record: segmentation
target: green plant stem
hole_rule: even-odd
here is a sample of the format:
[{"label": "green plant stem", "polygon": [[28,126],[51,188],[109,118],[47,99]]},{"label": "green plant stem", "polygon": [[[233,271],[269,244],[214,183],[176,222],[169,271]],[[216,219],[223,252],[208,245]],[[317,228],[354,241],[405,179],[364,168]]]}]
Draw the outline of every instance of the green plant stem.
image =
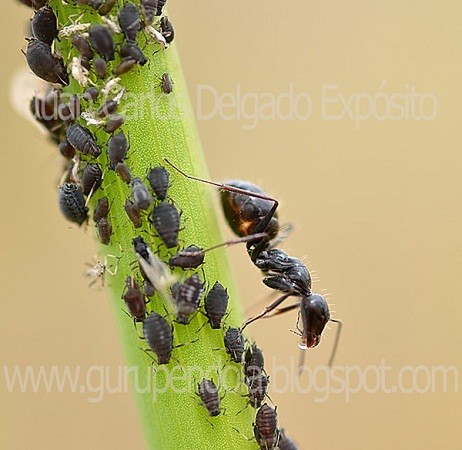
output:
[{"label": "green plant stem", "polygon": [[[107,255],[122,256],[118,262],[109,256],[109,263],[117,268],[116,276],[106,278],[112,294],[113,304],[148,446],[152,449],[235,449],[256,448],[256,443],[245,439],[252,436],[253,408],[247,406],[243,386],[237,382],[241,369],[239,365],[230,361],[223,348],[224,330],[211,330],[208,323],[199,331],[207,319],[198,313],[187,326],[174,323],[174,344],[186,344],[174,350],[172,359],[167,366],[152,365],[152,360],[140,349],[148,346],[138,337],[142,328],[135,331],[132,319],[127,316],[121,296],[126,275],[136,276],[137,271],[131,239],[141,234],[164,261],[167,253],[144,217],[142,232],[134,229],[123,208],[124,202],[130,195],[130,188],[118,178],[114,172],[106,169],[102,187],[91,201],[93,206],[100,197],[107,196],[110,201],[110,220],[113,230],[110,246],[102,248]],[[149,43],[142,49],[149,58],[149,63],[143,67],[138,66],[120,78],[126,93],[118,108],[128,116],[122,129],[131,143],[127,163],[134,176],[144,179],[149,167],[165,165],[163,159],[167,157],[189,173],[200,176],[207,176],[204,159],[197,133],[184,78],[174,43],[168,50],[162,50],[158,44]],[[186,179],[170,170],[172,183],[169,194],[176,206],[182,210],[181,245],[196,244],[204,248],[222,242],[212,197],[215,193],[212,188]],[[219,249],[207,254],[204,267],[205,279],[210,288],[217,279],[227,288],[230,295],[229,315],[226,321],[227,326],[236,326],[243,322],[225,250]],[[195,393],[201,376],[197,369],[209,370],[207,377],[218,383],[218,376],[232,369],[221,382],[220,394],[224,396],[222,403],[225,414],[210,418]],[[60,25],[69,25],[77,16],[75,6],[63,5],[61,0],[53,0],[49,3],[58,14]],[[105,145],[108,137],[101,129],[91,127],[104,151],[98,159],[102,167],[108,167]],[[159,76],[168,71],[174,82],[174,92],[168,95],[161,93]],[[67,62],[77,54],[71,48],[68,40],[63,39],[57,47]],[[159,383],[159,389],[175,365],[177,381],[163,392],[157,392],[155,385]],[[169,307],[163,300],[156,296],[150,302],[148,309],[164,314]],[[100,17],[89,8],[84,7],[77,9],[86,13],[80,22],[101,23]],[[66,91],[80,94],[83,90],[74,80]],[[181,280],[191,273],[178,271]],[[100,87],[104,82],[93,79]],[[118,6],[111,13],[116,16]],[[139,33],[141,40],[146,39]]]}]

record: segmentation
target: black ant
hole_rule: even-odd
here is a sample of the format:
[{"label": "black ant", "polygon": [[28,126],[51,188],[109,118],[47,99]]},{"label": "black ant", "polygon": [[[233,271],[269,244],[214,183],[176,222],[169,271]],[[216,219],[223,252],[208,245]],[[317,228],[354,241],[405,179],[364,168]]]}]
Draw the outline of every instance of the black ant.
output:
[{"label": "black ant", "polygon": [[[239,180],[232,180],[225,183],[219,183],[187,174],[166,159],[167,163],[186,178],[215,186],[219,188],[222,206],[227,222],[235,234],[242,238],[259,233],[263,233],[267,235],[247,243],[247,251],[252,261],[265,275],[263,283],[272,289],[285,293],[269,305],[265,307],[261,313],[246,320],[241,327],[241,331],[253,322],[269,314],[275,315],[299,308],[296,334],[300,335],[301,341],[299,345],[301,349],[313,348],[319,344],[322,332],[329,320],[339,325],[332,353],[328,363],[329,367],[334,359],[340,335],[342,323],[338,320],[331,318],[327,302],[321,295],[312,293],[311,288],[311,277],[309,271],[300,260],[275,247],[285,238],[280,227],[277,212],[279,202],[265,193],[261,188],[250,182]],[[281,308],[277,308],[289,297],[299,297],[299,301],[292,305]],[[298,326],[300,319],[302,324],[301,330]]]}]

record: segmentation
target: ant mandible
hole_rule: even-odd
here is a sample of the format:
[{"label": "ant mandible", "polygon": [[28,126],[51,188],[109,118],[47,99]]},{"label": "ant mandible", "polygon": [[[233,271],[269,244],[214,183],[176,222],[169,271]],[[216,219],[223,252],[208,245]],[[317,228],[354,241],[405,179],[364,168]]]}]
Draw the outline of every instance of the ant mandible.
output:
[{"label": "ant mandible", "polygon": [[[246,320],[241,327],[241,331],[255,321],[268,315],[275,315],[299,308],[296,333],[302,338],[298,346],[302,349],[313,348],[319,344],[322,332],[329,321],[337,323],[338,328],[331,356],[327,365],[332,365],[340,337],[342,322],[331,317],[327,302],[322,296],[311,291],[311,277],[309,271],[299,259],[291,256],[279,249],[275,248],[285,237],[279,225],[277,210],[279,203],[276,199],[268,196],[261,188],[254,184],[243,180],[231,180],[224,183],[220,183],[189,175],[165,158],[168,164],[186,178],[219,187],[222,207],[229,226],[236,235],[243,239],[258,233],[266,234],[247,243],[247,251],[254,265],[260,269],[264,275],[263,283],[272,289],[285,293],[269,305],[264,308],[261,313]],[[283,308],[278,308],[288,297],[299,297],[299,302]],[[301,330],[298,325],[300,321],[302,325]]]}]

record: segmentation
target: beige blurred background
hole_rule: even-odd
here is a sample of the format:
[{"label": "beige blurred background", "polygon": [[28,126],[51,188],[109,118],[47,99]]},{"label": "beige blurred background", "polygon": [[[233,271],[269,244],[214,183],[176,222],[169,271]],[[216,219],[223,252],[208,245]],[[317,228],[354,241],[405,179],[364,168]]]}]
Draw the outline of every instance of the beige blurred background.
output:
[{"label": "beige blurred background", "polygon": [[[307,93],[313,103],[310,119],[260,121],[253,129],[246,120],[201,119],[198,124],[211,175],[219,180],[233,177],[254,180],[282,201],[279,216],[297,227],[283,247],[293,255],[303,256],[317,275],[316,290],[328,293],[335,315],[346,323],[336,364],[365,368],[385,363],[391,367],[387,385],[393,384],[402,366],[453,366],[461,370],[462,256],[462,146],[461,142],[462,68],[462,4],[458,1],[432,2],[307,1],[223,2],[170,0],[169,12],[177,31],[177,41],[193,102],[197,104],[197,85],[210,85],[220,94],[236,91],[279,94],[286,92]],[[9,106],[9,86],[15,70],[26,65],[20,51],[29,10],[9,0],[0,5],[1,105],[1,268],[0,361],[5,366],[123,365],[123,358],[106,292],[89,289],[82,272],[97,248],[89,233],[69,228],[57,209],[56,198],[58,163],[54,150],[31,124],[25,123]],[[434,393],[369,393],[362,390],[346,401],[345,394],[331,394],[325,402],[316,402],[316,393],[272,393],[281,421],[303,449],[460,449],[462,398],[451,377],[446,394],[438,380]],[[89,403],[85,394],[7,393],[2,369],[0,412],[0,448],[5,449],[104,449],[145,448],[131,394],[106,395],[101,403]],[[389,101],[393,93],[427,93],[426,114],[435,113],[432,120],[367,120],[357,123],[346,115],[338,120],[322,120],[322,88],[332,84],[329,96],[384,93]],[[283,366],[297,355],[296,337],[287,330],[295,326],[295,313],[255,324],[250,330],[267,356]],[[241,247],[229,250],[241,294],[248,309],[266,297],[258,271],[251,266]],[[335,333],[327,331],[320,346],[306,355],[311,366],[326,363]],[[326,114],[340,114],[342,105],[330,103]],[[211,110],[210,97],[202,96],[202,113]],[[424,368],[416,378],[425,385]]]}]

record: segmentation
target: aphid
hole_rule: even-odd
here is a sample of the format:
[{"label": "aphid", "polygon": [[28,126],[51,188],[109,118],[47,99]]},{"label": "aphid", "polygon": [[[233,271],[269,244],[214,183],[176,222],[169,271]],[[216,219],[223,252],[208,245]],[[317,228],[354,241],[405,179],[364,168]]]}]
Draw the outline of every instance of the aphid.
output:
[{"label": "aphid", "polygon": [[74,45],[81,55],[89,59],[89,60],[93,59],[94,55],[94,53],[88,41],[83,35],[79,34],[74,34],[72,37],[71,41],[73,45]]},{"label": "aphid", "polygon": [[167,248],[172,248],[178,246],[178,237],[180,222],[180,215],[177,209],[172,203],[162,202],[154,208],[151,215],[151,221],[157,233],[165,244]]},{"label": "aphid", "polygon": [[147,280],[145,279],[143,282],[143,286],[144,292],[147,297],[151,297],[154,296],[155,292],[154,286]]},{"label": "aphid", "polygon": [[51,46],[54,40],[58,35],[57,18],[53,11],[49,5],[45,5],[37,11],[32,19],[31,24],[31,29],[34,37],[39,40]]},{"label": "aphid", "polygon": [[98,221],[96,225],[97,225],[98,234],[100,238],[100,242],[105,245],[107,245],[110,243],[110,239],[112,235],[112,227],[110,223],[107,218],[103,218]]},{"label": "aphid", "polygon": [[142,222],[140,214],[140,209],[129,199],[127,199],[125,203],[124,208],[128,216],[132,223],[135,228],[139,228],[142,226]]},{"label": "aphid", "polygon": [[89,286],[94,285],[99,278],[101,281],[101,285],[104,286],[105,282],[105,276],[106,272],[113,276],[117,273],[117,265],[114,270],[110,270],[108,263],[108,257],[119,259],[119,258],[113,255],[106,255],[103,262],[94,258],[95,264],[93,265],[86,263],[90,268],[86,271],[85,275],[91,279]]},{"label": "aphid", "polygon": [[71,74],[74,79],[78,82],[80,86],[85,87],[90,83],[89,74],[89,70],[82,65],[82,57],[73,57],[70,66]]},{"label": "aphid", "polygon": [[214,417],[220,415],[220,399],[218,393],[218,388],[212,380],[208,380],[204,378],[198,385],[198,390],[197,394],[200,398],[204,406],[207,410],[210,416]]},{"label": "aphid", "polygon": [[48,0],[19,0],[19,2],[25,5],[35,9],[38,9],[42,7],[46,4]]},{"label": "aphid", "polygon": [[260,449],[269,450],[273,449],[277,446],[279,433],[277,427],[277,415],[276,410],[265,404],[257,411],[254,426],[254,434]]},{"label": "aphid", "polygon": [[110,168],[114,170],[117,164],[123,162],[126,158],[127,153],[129,146],[128,142],[123,131],[111,136],[108,142],[108,156],[110,164]]},{"label": "aphid", "polygon": [[160,23],[160,30],[162,35],[165,39],[168,44],[169,44],[173,41],[174,37],[174,30],[173,26],[171,22],[167,16],[165,16],[161,18]]},{"label": "aphid", "polygon": [[152,26],[148,25],[149,26],[146,26],[144,30],[158,43],[159,43],[164,49],[168,47],[167,41],[166,40],[164,36]]},{"label": "aphid", "polygon": [[173,81],[169,74],[168,73],[164,73],[161,78],[161,86],[162,92],[168,95],[169,94],[173,91]]},{"label": "aphid", "polygon": [[269,378],[266,374],[261,373],[246,379],[246,383],[248,388],[249,394],[249,402],[253,408],[259,408],[263,402],[268,392]]},{"label": "aphid", "polygon": [[[91,23],[74,23],[74,24],[64,27],[62,27],[59,31],[58,36],[61,38],[67,38],[77,33],[83,33],[88,31],[91,25]],[[82,16],[78,19],[80,19],[84,16]]]},{"label": "aphid", "polygon": [[130,184],[130,183],[132,179],[130,170],[125,163],[118,163],[115,168],[116,173],[119,175],[122,180],[128,184]]},{"label": "aphid", "polygon": [[107,14],[111,11],[115,4],[116,0],[105,0],[103,4],[99,7],[98,12],[99,14],[103,16]]},{"label": "aphid", "polygon": [[139,65],[144,66],[148,60],[139,47],[134,43],[129,42],[123,44],[121,48],[119,53],[122,58],[129,58],[135,60]]},{"label": "aphid", "polygon": [[208,320],[212,329],[217,329],[221,328],[221,321],[226,313],[228,302],[229,297],[226,289],[217,280],[213,287],[207,294],[204,301],[204,306]]},{"label": "aphid", "polygon": [[111,115],[108,120],[104,128],[106,133],[112,133],[122,126],[124,122],[124,117],[120,115]]},{"label": "aphid", "polygon": [[138,10],[133,3],[128,2],[121,8],[118,14],[118,19],[120,27],[126,38],[127,42],[136,42],[137,34],[140,28],[140,15]]},{"label": "aphid", "polygon": [[102,185],[102,172],[100,166],[97,164],[87,164],[83,172],[81,182],[83,194],[87,196],[92,192],[94,192]]},{"label": "aphid", "polygon": [[107,66],[106,61],[102,58],[96,58],[93,60],[93,64],[95,72],[98,78],[102,79],[106,77],[107,75]]},{"label": "aphid", "polygon": [[63,60],[60,56],[53,54],[49,45],[34,38],[27,38],[29,40],[26,52],[26,59],[31,70],[39,77],[51,83],[58,83],[65,86],[69,84],[69,78],[65,68]]},{"label": "aphid", "polygon": [[169,291],[170,287],[175,283],[177,279],[175,275],[170,272],[167,265],[154,255],[147,245],[142,237],[133,238],[133,243],[135,250],[135,254],[140,265],[140,270],[144,279],[148,279],[151,284],[161,297],[169,302],[174,302]]},{"label": "aphid", "polygon": [[283,429],[282,427],[279,431],[278,450],[298,450],[298,448],[296,444],[286,435],[284,427]]},{"label": "aphid", "polygon": [[165,5],[167,1],[168,0],[158,0],[157,5],[157,9],[156,16],[160,16],[162,13],[163,8]]},{"label": "aphid", "polygon": [[92,135],[88,129],[78,124],[72,124],[67,128],[66,132],[66,136],[68,141],[76,150],[81,152],[86,155],[90,154],[95,157],[99,157],[101,150],[97,145]]},{"label": "aphid", "polygon": [[148,173],[147,178],[158,200],[165,200],[169,186],[169,172],[165,168],[161,166],[156,166],[158,167],[151,168]]},{"label": "aphid", "polygon": [[177,283],[172,287],[173,299],[175,303],[177,311],[177,322],[181,324],[189,324],[189,317],[197,311],[203,291],[204,285],[197,274],[194,274],[182,283]]},{"label": "aphid", "polygon": [[137,62],[134,59],[130,58],[124,58],[113,70],[113,74],[118,76],[124,74],[128,72],[135,66]]},{"label": "aphid", "polygon": [[101,6],[102,5],[104,0],[77,0],[77,3],[82,5],[86,5],[91,7],[97,11]]},{"label": "aphid", "polygon": [[227,353],[231,355],[232,360],[237,363],[241,363],[244,350],[244,338],[241,332],[238,328],[230,328],[226,332],[224,338],[224,342],[225,348]]},{"label": "aphid", "polygon": [[85,57],[81,56],[80,63],[87,71],[90,71],[91,69],[91,64],[89,59]]},{"label": "aphid", "polygon": [[247,379],[256,376],[260,374],[264,371],[264,357],[262,352],[254,342],[253,344],[246,349],[244,356],[244,373]]},{"label": "aphid", "polygon": [[75,150],[69,143],[65,138],[64,140],[59,143],[59,150],[62,156],[66,158],[67,159],[71,159],[73,158],[75,154]]},{"label": "aphid", "polygon": [[159,0],[141,0],[140,3],[141,9],[143,16],[144,24],[147,25],[151,25],[153,21],[155,16],[157,15],[158,1]]},{"label": "aphid", "polygon": [[114,100],[115,99],[111,99],[109,100],[108,100],[99,108],[97,112],[97,116],[101,118],[105,117],[113,113],[117,110],[118,105],[118,101]]},{"label": "aphid", "polygon": [[170,360],[173,347],[173,327],[160,315],[154,312],[152,312],[143,322],[143,335],[149,347],[157,356],[158,364],[167,364]]},{"label": "aphid", "polygon": [[260,233],[234,240],[227,241],[205,249],[199,247],[195,245],[191,245],[172,256],[169,261],[169,265],[172,267],[180,267],[184,269],[193,269],[199,267],[204,261],[205,257],[205,253],[223,246],[227,246],[260,238],[262,234],[266,237],[266,233]]},{"label": "aphid", "polygon": [[131,182],[132,187],[131,192],[135,205],[140,209],[145,210],[149,208],[151,204],[153,199],[146,186],[139,178],[134,178]]},{"label": "aphid", "polygon": [[63,183],[65,184],[59,187],[59,191],[58,200],[61,211],[67,220],[76,223],[80,225],[87,220],[88,210],[85,204],[83,193],[79,185],[75,183]]},{"label": "aphid", "polygon": [[125,289],[122,297],[129,312],[136,322],[141,322],[144,320],[146,313],[146,305],[144,297],[142,293],[139,288],[138,284],[132,277],[128,276],[125,281]]},{"label": "aphid", "polygon": [[95,223],[96,223],[103,218],[105,218],[108,216],[110,207],[108,197],[103,197],[99,199],[95,208],[94,213],[93,219]]},{"label": "aphid", "polygon": [[109,61],[114,60],[115,52],[115,46],[112,35],[109,30],[105,27],[101,25],[95,25],[89,30],[89,35],[90,41],[94,49],[106,62]]},{"label": "aphid", "polygon": [[92,101],[96,101],[99,95],[99,91],[97,87],[89,87],[84,91],[83,96],[84,99],[89,102]]}]

